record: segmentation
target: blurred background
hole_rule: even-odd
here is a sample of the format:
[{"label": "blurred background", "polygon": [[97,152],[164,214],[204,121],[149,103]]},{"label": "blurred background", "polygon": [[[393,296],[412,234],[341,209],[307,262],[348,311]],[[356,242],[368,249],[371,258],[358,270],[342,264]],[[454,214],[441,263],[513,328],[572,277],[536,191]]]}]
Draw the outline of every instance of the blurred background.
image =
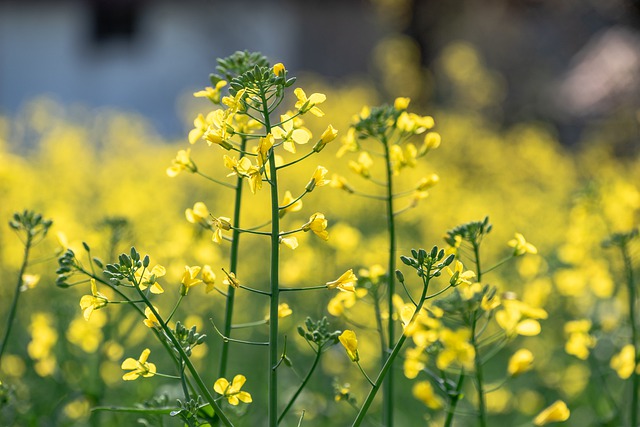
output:
[{"label": "blurred background", "polygon": [[[172,179],[165,174],[178,150],[190,148],[200,170],[218,179],[227,179],[218,147],[187,143],[196,114],[209,112],[212,104],[192,94],[208,85],[217,60],[238,50],[261,51],[272,63],[283,62],[307,93],[325,92],[324,117],[306,119],[309,130],[319,136],[330,122],[343,136],[362,106],[390,102],[397,96],[411,96],[409,111],[433,116],[443,144],[397,178],[398,189],[413,189],[420,178],[436,172],[441,179],[425,199],[398,217],[398,254],[408,254],[411,248],[443,245],[442,235],[456,225],[489,216],[494,227],[484,253],[489,265],[513,252],[506,244],[519,231],[538,248],[540,254],[520,258],[488,276],[492,285],[550,313],[538,337],[518,337],[487,363],[487,382],[498,391],[488,394],[490,425],[524,425],[557,398],[566,401],[572,412],[567,426],[619,426],[625,418],[629,386],[609,363],[629,341],[628,304],[621,258],[600,245],[611,233],[637,228],[640,218],[640,4],[638,0],[440,0],[173,1],[155,0],[0,0],[0,279],[0,320],[7,317],[22,254],[21,243],[5,224],[16,210],[35,209],[55,221],[49,237],[37,247],[27,273],[39,276],[39,282],[21,292],[16,324],[0,367],[0,425],[74,426],[135,425],[135,415],[89,412],[98,405],[171,405],[181,393],[175,382],[157,377],[131,382],[122,381],[121,361],[151,347],[151,359],[162,370],[171,365],[137,314],[122,305],[97,310],[86,323],[77,302],[89,292],[87,284],[66,290],[55,288],[56,254],[70,247],[85,261],[82,242],[90,243],[92,254],[109,263],[133,245],[167,268],[166,293],[156,301],[162,313],[172,310],[184,265],[212,265],[220,278],[228,262],[228,246],[213,245],[210,234],[185,221],[184,210],[203,200],[214,216],[232,216],[229,192],[185,172]],[[293,230],[319,210],[329,218],[329,242],[304,234],[296,251],[282,250],[282,283],[288,286],[320,285],[346,271],[387,263],[384,207],[324,186],[305,198],[302,212],[285,216],[283,226]],[[334,385],[350,384],[350,394],[360,403],[369,388],[339,347],[330,350],[291,414],[305,408],[308,425],[349,425],[355,413],[345,401],[336,402]],[[294,314],[282,320],[282,333],[291,335],[291,356],[298,372],[305,372],[314,357],[295,330],[307,317],[329,316],[333,329],[343,329],[373,318],[371,304],[360,302],[340,315],[328,315],[326,306],[335,294],[286,296]],[[192,358],[212,384],[215,374],[203,369],[217,364],[220,341],[208,319],[221,322],[224,305],[221,295],[194,288],[175,315],[209,335],[207,342]],[[240,426],[261,425],[265,410],[265,353],[233,346],[229,373],[244,373],[255,402],[234,412]],[[295,194],[306,185],[317,163],[345,176],[359,190],[372,193],[381,189],[352,173],[346,164],[356,156],[335,158],[340,137],[304,167],[292,168],[281,182]],[[442,423],[442,411],[430,409],[412,395],[411,384],[398,365],[398,426]],[[266,290],[265,243],[249,235],[241,245],[241,282]],[[535,353],[534,370],[504,384],[506,360],[521,346]],[[239,293],[236,322],[257,321],[267,312],[262,298],[244,293]],[[364,369],[377,370],[376,335],[366,326],[358,330]],[[242,224],[263,224],[266,212],[252,207],[266,199],[264,193],[245,196]],[[573,320],[588,320],[581,353],[567,347]],[[473,386],[470,380],[457,426],[474,425]],[[298,386],[299,377],[290,369],[281,373],[284,394]],[[264,340],[266,327],[241,331],[241,339]],[[640,244],[630,250],[636,271],[640,261]],[[378,420],[375,407],[369,425]],[[153,400],[164,392],[169,400]]]},{"label": "blurred background", "polygon": [[[460,56],[456,78],[463,79],[479,57],[490,72],[483,81],[468,81],[476,101],[482,107],[492,107],[493,118],[505,123],[534,119],[545,120],[556,126],[565,145],[579,142],[585,125],[627,108],[631,111],[638,106],[640,80],[640,2],[632,0],[572,0],[560,2],[540,0],[442,1],[387,0],[321,1],[228,1],[100,0],[68,1],[1,0],[0,5],[0,111],[15,115],[29,100],[46,93],[65,105],[109,106],[142,114],[165,137],[179,137],[186,131],[182,108],[185,95],[205,84],[216,59],[240,50],[260,51],[268,57],[285,63],[293,72],[310,71],[338,83],[354,79],[372,80],[381,87],[392,72],[387,61],[416,69],[395,71],[414,78],[401,83],[413,98],[436,104],[450,101],[436,62],[447,45],[464,42],[474,47],[476,58]],[[411,57],[408,65],[402,57]]]}]

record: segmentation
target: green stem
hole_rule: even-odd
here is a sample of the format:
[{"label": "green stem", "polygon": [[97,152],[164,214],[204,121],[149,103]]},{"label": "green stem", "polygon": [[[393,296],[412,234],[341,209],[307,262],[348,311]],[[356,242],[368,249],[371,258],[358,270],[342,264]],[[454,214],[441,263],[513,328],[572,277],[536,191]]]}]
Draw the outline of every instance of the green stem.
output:
[{"label": "green stem", "polygon": [[290,399],[287,405],[281,414],[278,419],[278,423],[280,423],[289,410],[293,405],[296,400],[308,382],[311,376],[315,370],[319,362],[321,355],[322,351],[321,347],[316,350],[316,356],[312,365],[310,369],[300,385],[294,394]]},{"label": "green stem", "polygon": [[371,386],[375,386],[375,384],[364,370],[361,365],[359,361],[356,361],[356,363],[359,369],[364,376],[367,380]]},{"label": "green stem", "polygon": [[[387,197],[386,201],[387,215],[387,224],[389,239],[388,281],[387,309],[389,314],[388,325],[388,344],[387,348],[391,348],[395,340],[395,324],[393,320],[393,297],[395,293],[396,248],[395,225],[393,198],[393,173],[389,145],[387,139],[383,135],[382,142],[385,150],[386,166],[386,183]],[[390,372],[385,381],[383,392],[383,424],[388,427],[393,427],[393,414],[394,406],[393,404],[394,380],[393,372]]]},{"label": "green stem", "polygon": [[279,166],[275,169],[272,170],[275,170],[285,168],[293,165],[304,160],[305,159],[309,157],[315,153],[315,151],[312,151],[293,161]]},{"label": "green stem", "polygon": [[[351,427],[356,427],[361,424],[381,385],[388,372],[393,364],[407,337],[407,335],[403,333],[386,360],[379,374],[375,381],[374,385],[367,396],[354,421]],[[407,327],[413,323],[418,314],[419,314],[426,299],[425,297],[428,289],[429,282],[429,278],[423,278],[423,291],[419,302],[410,320],[407,325]]]},{"label": "green stem", "polygon": [[317,290],[322,289],[328,289],[326,285],[317,285],[319,286],[303,287],[284,288],[280,288],[280,292],[297,291]]},{"label": "green stem", "polygon": [[[243,183],[243,179],[238,175],[236,182],[233,221],[233,227],[230,254],[230,259],[229,270],[237,276],[240,231],[238,229],[240,226],[240,218]],[[226,297],[224,323],[223,326],[223,332],[226,337],[230,337],[231,333],[235,295],[235,287],[229,286]],[[220,355],[219,370],[219,377],[222,378],[226,377],[226,371],[228,362],[229,348],[229,341],[223,341]],[[245,152],[246,148],[247,138],[242,136],[240,150]]]},{"label": "green stem", "polygon": [[476,383],[478,397],[479,425],[482,427],[487,427],[486,413],[485,393],[483,387],[483,370],[479,347],[476,335],[476,330],[478,311],[474,311],[473,316],[471,338],[471,344],[473,345],[475,352],[475,360],[474,358]]},{"label": "green stem", "polygon": [[179,357],[184,363],[189,372],[192,376],[206,401],[211,405],[223,424],[229,427],[233,427],[233,425],[221,408],[217,403],[195,367],[173,333],[162,319],[160,315],[147,297],[144,292],[140,290],[138,286],[135,287],[141,297],[145,302],[145,304],[157,318],[165,335],[171,342],[174,348],[178,353]]},{"label": "green stem", "polygon": [[450,427],[453,421],[457,404],[460,400],[462,387],[464,382],[464,378],[465,378],[463,369],[462,368],[459,376],[454,395],[449,394],[450,401],[449,406],[447,410],[447,416],[445,422],[444,427]]},{"label": "green stem", "polygon": [[7,321],[5,334],[0,347],[0,361],[7,345],[10,334],[16,315],[19,297],[21,292],[20,289],[23,283],[23,276],[25,273],[28,263],[29,254],[32,244],[32,236],[28,234],[25,246],[22,264],[19,273],[16,287]]},{"label": "green stem", "polygon": [[234,189],[238,188],[233,186],[233,185],[226,182],[221,181],[208,176],[199,171],[196,171],[195,173],[210,181],[228,188]]},{"label": "green stem", "polygon": [[[634,366],[637,366],[640,361],[640,349],[638,343],[638,331],[637,324],[636,301],[637,298],[632,267],[631,258],[628,252],[627,244],[621,245],[622,256],[624,260],[628,291],[629,319],[632,335],[631,340],[634,348],[635,360]],[[630,408],[630,426],[634,427],[638,425],[638,403],[640,388],[640,375],[635,368],[632,375],[632,394]]]},{"label": "green stem", "polygon": [[[279,361],[278,346],[278,323],[279,287],[279,231],[279,202],[277,180],[277,170],[275,160],[274,148],[272,147],[268,154],[269,168],[270,172],[269,181],[271,189],[271,218],[272,222],[271,237],[270,287],[271,292],[270,299],[269,344],[268,417],[268,425],[271,427],[276,427],[278,423],[278,404],[277,371],[276,367]],[[262,114],[264,119],[266,134],[271,133],[270,117],[266,97],[265,91],[262,89],[260,94],[263,109]]]}]

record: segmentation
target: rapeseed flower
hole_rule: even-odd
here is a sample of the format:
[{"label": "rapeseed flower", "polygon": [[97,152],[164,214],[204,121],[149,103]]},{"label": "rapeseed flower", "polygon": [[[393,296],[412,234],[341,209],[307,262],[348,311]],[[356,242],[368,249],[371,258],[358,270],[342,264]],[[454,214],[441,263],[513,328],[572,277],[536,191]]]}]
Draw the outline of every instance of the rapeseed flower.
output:
[{"label": "rapeseed flower", "polygon": [[90,279],[91,287],[91,295],[85,295],[81,297],[80,304],[84,318],[88,321],[93,311],[104,307],[109,303],[108,298],[104,295],[97,291],[97,285],[95,279]]},{"label": "rapeseed flower", "polygon": [[570,416],[570,411],[567,406],[565,402],[558,400],[548,407],[541,412],[534,418],[533,423],[536,426],[542,426],[552,422],[560,422],[568,420]]},{"label": "rapeseed flower", "polygon": [[246,381],[246,377],[244,375],[238,374],[233,379],[231,384],[226,378],[220,378],[215,382],[213,387],[216,392],[226,398],[230,404],[236,406],[241,401],[245,403],[252,403],[252,398],[249,392],[240,390]]},{"label": "rapeseed flower", "polygon": [[358,362],[359,360],[358,348],[358,343],[356,335],[354,331],[350,330],[346,330],[338,337],[340,342],[345,349],[348,356],[352,362]]},{"label": "rapeseed flower", "polygon": [[355,293],[355,284],[358,280],[352,269],[350,269],[343,273],[340,277],[334,281],[327,282],[326,285],[328,289],[338,289],[345,292],[351,292]]},{"label": "rapeseed flower", "polygon": [[306,232],[312,231],[319,237],[326,241],[329,237],[328,231],[326,230],[328,222],[327,221],[322,213],[314,213],[310,218],[310,220],[302,226],[302,230]]},{"label": "rapeseed flower", "polygon": [[148,349],[143,350],[138,360],[132,358],[128,358],[123,361],[121,367],[124,370],[130,370],[130,372],[124,374],[122,378],[126,381],[136,380],[139,376],[148,377],[154,376],[156,372],[156,365],[147,361],[151,351]]},{"label": "rapeseed flower", "polygon": [[326,95],[319,93],[313,93],[307,98],[306,94],[303,89],[299,88],[295,88],[294,93],[298,100],[295,105],[295,108],[299,110],[303,114],[309,112],[313,114],[318,117],[324,116],[324,112],[317,107],[316,105],[323,103],[326,99]]}]

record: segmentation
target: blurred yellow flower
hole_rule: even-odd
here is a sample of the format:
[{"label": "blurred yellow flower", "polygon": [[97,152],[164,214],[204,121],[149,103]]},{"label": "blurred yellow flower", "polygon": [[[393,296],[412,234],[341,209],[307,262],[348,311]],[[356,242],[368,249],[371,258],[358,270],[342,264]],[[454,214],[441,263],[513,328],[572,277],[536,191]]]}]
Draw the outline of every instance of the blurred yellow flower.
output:
[{"label": "blurred yellow flower", "polygon": [[355,173],[360,175],[365,178],[370,178],[370,169],[373,164],[373,160],[368,152],[364,151],[360,153],[357,161],[350,161],[348,164],[349,168]]},{"label": "blurred yellow flower", "polygon": [[639,370],[636,366],[635,355],[635,350],[633,344],[626,344],[621,350],[621,351],[613,356],[610,362],[610,367],[616,371],[618,375],[621,379],[627,379],[633,374],[634,370],[638,371]]},{"label": "blurred yellow flower", "polygon": [[519,233],[515,233],[515,238],[509,241],[508,244],[509,246],[514,248],[514,256],[520,256],[526,254],[526,253],[535,254],[537,253],[537,248],[531,244],[526,241],[523,235]]},{"label": "blurred yellow flower", "polygon": [[40,275],[34,274],[23,274],[22,277],[22,284],[19,291],[23,292],[29,289],[33,289],[38,283],[40,280]]},{"label": "blurred yellow flower", "polygon": [[172,166],[166,169],[166,173],[169,177],[173,177],[177,176],[180,172],[184,170],[188,170],[193,173],[197,170],[195,163],[191,160],[190,153],[190,149],[185,150],[179,150],[176,156],[172,161]]},{"label": "blurred yellow flower", "polygon": [[340,277],[334,281],[327,282],[326,285],[328,289],[334,289],[336,288],[342,291],[355,293],[355,285],[358,279],[351,268],[344,273]]},{"label": "blurred yellow flower", "polygon": [[565,343],[565,350],[567,354],[573,355],[582,360],[586,360],[588,357],[590,349],[596,346],[596,338],[588,333],[591,327],[591,321],[587,319],[570,321],[564,324],[564,332],[568,337]]},{"label": "blurred yellow flower", "polygon": [[190,144],[194,144],[204,135],[207,130],[209,126],[205,118],[202,114],[198,114],[193,123],[195,128],[191,130],[188,135],[188,139]]},{"label": "blurred yellow flower", "polygon": [[122,362],[121,369],[131,371],[124,374],[122,378],[126,381],[136,380],[139,376],[148,377],[154,376],[156,372],[156,365],[147,361],[151,351],[148,349],[143,350],[138,360],[131,358],[127,358]]},{"label": "blurred yellow flower", "polygon": [[185,216],[188,222],[196,224],[196,223],[200,223],[206,220],[210,215],[207,206],[202,202],[196,202],[192,209],[188,207],[185,211]]},{"label": "blurred yellow flower", "polygon": [[340,342],[345,349],[348,356],[352,362],[359,362],[358,343],[356,335],[354,331],[350,330],[346,330],[338,337]]},{"label": "blurred yellow flower", "polygon": [[509,359],[507,371],[509,375],[514,377],[528,371],[532,368],[533,364],[534,357],[530,350],[522,348],[515,352]]},{"label": "blurred yellow flower", "polygon": [[560,422],[568,420],[570,416],[570,411],[567,406],[565,402],[558,400],[548,407],[541,412],[534,418],[533,423],[536,426],[542,426],[554,422]]},{"label": "blurred yellow flower", "polygon": [[362,298],[368,294],[367,290],[363,288],[359,288],[352,292],[340,292],[336,294],[329,302],[327,307],[327,311],[333,316],[337,317],[342,315],[346,309],[353,307],[357,301],[357,299]]},{"label": "blurred yellow flower", "polygon": [[442,400],[435,392],[430,382],[426,381],[421,381],[414,384],[412,388],[412,392],[414,397],[419,400],[431,409],[436,410],[443,408],[443,404]]},{"label": "blurred yellow flower", "polygon": [[410,98],[406,97],[399,97],[394,100],[394,108],[397,110],[405,110],[407,109],[410,102]]},{"label": "blurred yellow flower", "polygon": [[94,310],[102,308],[106,306],[109,302],[106,296],[97,291],[97,287],[95,279],[90,279],[92,295],[83,295],[80,301],[80,306],[83,311],[84,318],[88,321],[91,315]]},{"label": "blurred yellow flower", "polygon": [[303,206],[303,203],[301,199],[296,200],[295,203],[291,192],[288,189],[284,194],[282,202],[282,206],[285,207],[280,209],[280,217],[289,212],[297,212],[301,210]]},{"label": "blurred yellow flower", "polygon": [[475,348],[470,344],[471,335],[471,331],[465,328],[461,328],[454,331],[445,327],[439,334],[439,340],[443,347],[439,353],[436,360],[436,364],[439,369],[444,370],[448,368],[451,364],[456,363],[464,367],[469,370],[473,369],[475,357]]},{"label": "blurred yellow flower", "polygon": [[454,268],[453,270],[448,267],[445,268],[448,274],[450,275],[452,284],[453,286],[457,286],[463,283],[468,285],[472,285],[472,281],[476,276],[475,272],[471,270],[465,270],[462,262],[456,260],[454,264]]},{"label": "blurred yellow flower", "polygon": [[213,218],[213,223],[214,229],[212,239],[215,243],[221,243],[223,239],[222,232],[223,230],[227,231],[231,229],[230,218],[224,217]]},{"label": "blurred yellow flower", "polygon": [[244,403],[252,403],[252,396],[247,391],[240,391],[246,380],[246,376],[238,374],[233,379],[231,384],[226,378],[220,378],[215,382],[213,387],[216,392],[226,398],[229,403],[234,406],[238,405],[241,400]]},{"label": "blurred yellow flower", "polygon": [[286,114],[281,115],[281,126],[274,126],[271,130],[274,139],[283,139],[283,148],[292,153],[296,153],[296,149],[295,144],[303,145],[308,143],[312,136],[310,131],[305,128],[294,128],[294,121],[290,115]]},{"label": "blurred yellow flower", "polygon": [[214,274],[212,267],[208,265],[203,265],[201,273],[202,273],[202,279],[206,286],[205,292],[208,293],[213,292],[216,278],[215,272]]},{"label": "blurred yellow flower", "polygon": [[286,237],[281,237],[279,238],[279,242],[284,245],[290,249],[295,250],[299,245],[297,238],[294,236],[290,236]]},{"label": "blurred yellow flower", "polygon": [[[278,306],[278,318],[284,318],[290,316],[293,312],[289,305],[286,303],[280,303]],[[270,314],[268,312],[264,319],[268,322],[270,318]]]}]

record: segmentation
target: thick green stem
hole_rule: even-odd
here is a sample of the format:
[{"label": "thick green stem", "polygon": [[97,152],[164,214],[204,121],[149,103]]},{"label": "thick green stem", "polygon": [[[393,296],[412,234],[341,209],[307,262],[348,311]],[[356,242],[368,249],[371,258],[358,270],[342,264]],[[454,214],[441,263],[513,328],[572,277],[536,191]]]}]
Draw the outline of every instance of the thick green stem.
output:
[{"label": "thick green stem", "polygon": [[[407,335],[403,333],[386,360],[373,386],[358,413],[357,416],[352,425],[353,427],[357,427],[361,424],[381,385],[387,374],[392,366],[404,343],[407,337]],[[409,326],[415,319],[420,312],[425,301],[428,288],[429,280],[424,278],[423,289],[421,297],[415,311],[407,325]],[[429,277],[429,272],[427,272],[426,277]]]},{"label": "thick green stem", "polygon": [[6,330],[0,348],[0,361],[7,345],[11,330],[14,322],[18,304],[19,296],[21,292],[20,288],[22,287],[23,281],[23,276],[25,273],[28,263],[29,254],[32,244],[32,236],[29,234],[25,243],[25,247],[24,251],[23,260],[19,273],[16,287],[6,325]]},{"label": "thick green stem", "polygon": [[[229,270],[237,276],[237,272],[240,232],[238,229],[240,226],[240,217],[243,185],[242,178],[238,175],[235,188],[235,196],[233,220],[233,227],[230,254],[230,259]],[[223,330],[224,336],[229,337],[231,336],[233,313],[235,294],[235,288],[230,285],[227,292]],[[229,346],[229,342],[223,341],[220,355],[219,372],[219,377],[225,377],[228,362]],[[246,146],[246,138],[243,137],[241,141],[241,150],[245,152]]]},{"label": "thick green stem", "polygon": [[447,416],[445,422],[444,427],[450,427],[453,421],[454,416],[456,407],[459,401],[461,396],[461,392],[464,381],[465,376],[464,375],[464,370],[461,370],[455,390],[455,394],[449,396],[450,400],[449,406],[447,410]]},{"label": "thick green stem", "polygon": [[[393,297],[395,293],[396,248],[395,225],[393,199],[393,173],[389,145],[385,136],[382,140],[385,152],[386,164],[386,193],[387,225],[389,238],[388,263],[388,293],[387,297],[388,321],[388,344],[387,348],[391,348],[395,340],[395,323],[393,319]],[[392,370],[385,380],[383,392],[383,425],[389,427],[393,427],[393,406],[394,378]]]},{"label": "thick green stem", "polygon": [[[471,344],[473,345],[475,352],[474,365],[475,363],[475,370],[476,384],[478,396],[479,424],[482,427],[486,427],[486,406],[483,385],[483,374],[482,363],[476,333],[476,328],[478,317],[478,311],[474,311],[473,315],[471,333]],[[479,247],[479,243],[474,241],[473,246],[478,282],[481,282],[482,274]]]},{"label": "thick green stem", "polygon": [[314,361],[309,371],[303,380],[301,384],[289,401],[289,402],[281,414],[278,419],[278,423],[280,423],[284,417],[293,405],[296,400],[308,382],[311,376],[315,370],[319,362],[321,355],[322,349],[318,347]]},{"label": "thick green stem", "polygon": [[[634,280],[632,263],[626,245],[622,245],[621,250],[624,261],[628,292],[629,316],[629,320],[631,328],[632,338],[631,338],[635,356],[635,362],[634,366],[637,366],[640,361],[640,349],[638,343],[637,315],[636,310],[637,298]],[[638,426],[638,401],[640,390],[640,375],[635,368],[632,375],[632,395],[630,405],[630,426],[634,427]]]},{"label": "thick green stem", "polygon": [[[268,401],[268,423],[269,427],[276,427],[278,423],[278,399],[277,376],[277,366],[279,361],[278,344],[278,323],[279,287],[279,231],[279,207],[277,177],[277,171],[273,146],[269,151],[268,155],[269,167],[269,181],[271,189],[271,219],[272,223],[271,236],[270,294],[269,350],[269,377],[268,386],[269,390]],[[267,134],[271,133],[271,127],[268,106],[265,94],[263,90],[260,94],[263,106],[263,113],[265,128]]]}]

